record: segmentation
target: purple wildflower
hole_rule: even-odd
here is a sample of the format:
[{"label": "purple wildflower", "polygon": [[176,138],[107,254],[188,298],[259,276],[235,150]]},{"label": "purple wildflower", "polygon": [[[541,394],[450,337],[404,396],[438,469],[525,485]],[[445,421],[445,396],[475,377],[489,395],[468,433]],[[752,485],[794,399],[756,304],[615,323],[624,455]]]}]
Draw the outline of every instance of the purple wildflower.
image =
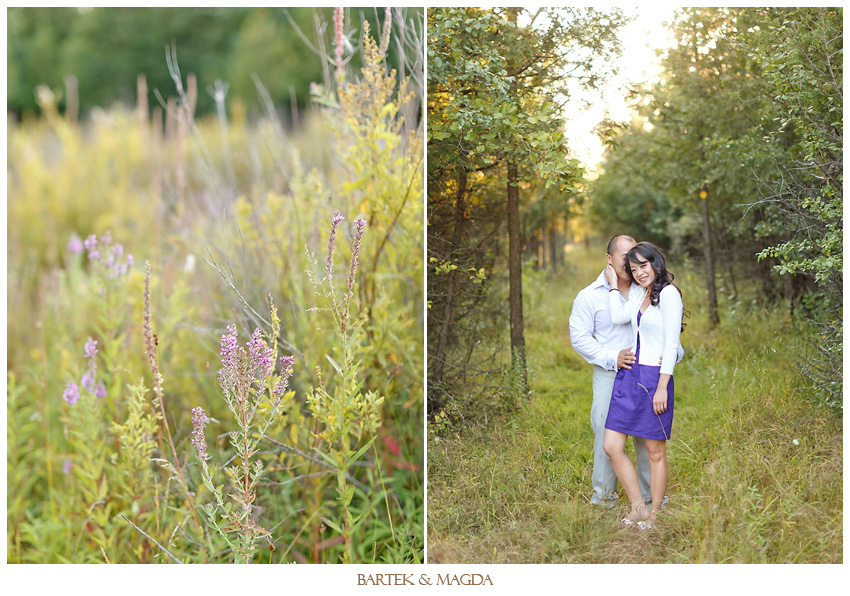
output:
[{"label": "purple wildflower", "polygon": [[73,405],[78,401],[80,397],[78,384],[74,383],[68,383],[64,392],[63,393],[63,398],[68,404]]},{"label": "purple wildflower", "polygon": [[91,370],[87,370],[83,375],[81,380],[81,384],[83,388],[90,392],[95,392],[95,373]]},{"label": "purple wildflower", "polygon": [[76,233],[72,233],[67,246],[68,251],[73,254],[78,254],[82,253],[84,248],[82,240],[78,237]]},{"label": "purple wildflower", "polygon": [[272,393],[272,399],[276,404],[284,394],[293,371],[295,360],[295,356],[291,355],[289,356],[283,356],[280,358],[281,376],[277,384]]},{"label": "purple wildflower", "polygon": [[228,366],[232,361],[234,352],[237,348],[238,337],[235,323],[227,326],[227,333],[221,336],[221,349],[220,353],[223,365]]},{"label": "purple wildflower", "polygon": [[100,260],[100,254],[96,247],[97,247],[97,239],[96,235],[92,234],[83,242],[84,246],[88,253],[88,258],[91,260]]},{"label": "purple wildflower", "polygon": [[360,264],[358,260],[360,253],[361,244],[366,225],[366,221],[362,217],[358,217],[354,222],[355,233],[352,245],[352,259],[350,265],[348,284],[348,289],[349,295],[351,295],[353,288],[355,274],[357,268]]},{"label": "purple wildflower", "polygon": [[98,342],[89,337],[85,344],[85,357],[90,360],[94,358],[98,352],[97,345]]},{"label": "purple wildflower", "polygon": [[227,333],[221,336],[221,348],[220,353],[222,366],[219,370],[219,381],[220,385],[225,392],[229,392],[229,388],[235,385],[239,377],[238,370],[238,359],[239,349],[237,344],[238,340],[237,330],[235,324],[227,325]]},{"label": "purple wildflower", "polygon": [[69,458],[65,458],[63,462],[62,470],[63,474],[68,475],[70,472],[73,466],[72,462]]},{"label": "purple wildflower", "polygon": [[341,214],[339,210],[336,210],[331,221],[331,228],[328,239],[328,243],[326,265],[326,269],[328,273],[328,279],[331,280],[333,271],[333,259],[336,231],[339,224],[344,218]]},{"label": "purple wildflower", "polygon": [[251,360],[252,370],[260,369],[260,378],[264,379],[272,373],[274,367],[273,352],[271,348],[266,346],[265,342],[262,338],[260,329],[256,328],[248,344]]},{"label": "purple wildflower", "polygon": [[345,311],[341,321],[342,330],[345,331],[348,319],[350,298],[353,296],[353,289],[357,267],[359,266],[359,258],[362,240],[366,225],[366,221],[362,217],[358,217],[354,222],[355,231],[352,246],[352,257],[349,270],[347,293],[345,297]]},{"label": "purple wildflower", "polygon": [[343,29],[344,25],[344,11],[342,7],[336,7],[334,10],[335,45],[335,51],[336,65],[337,69],[336,73],[338,80],[342,75],[342,61],[344,37]]},{"label": "purple wildflower", "polygon": [[197,407],[192,410],[192,419],[193,427],[191,443],[195,446],[200,460],[204,462],[210,458],[206,451],[207,447],[204,434],[204,426],[209,420],[202,407]]},{"label": "purple wildflower", "polygon": [[114,279],[127,274],[133,263],[132,255],[128,255],[124,259],[124,250],[122,245],[117,243],[113,245],[110,232],[107,231],[99,240],[100,249],[98,249],[98,238],[94,235],[89,236],[83,243],[88,252],[88,257],[94,263],[95,267],[103,269],[106,279]]},{"label": "purple wildflower", "polygon": [[94,393],[97,398],[104,398],[107,394],[105,386],[103,382],[104,381],[100,381],[95,388]]}]

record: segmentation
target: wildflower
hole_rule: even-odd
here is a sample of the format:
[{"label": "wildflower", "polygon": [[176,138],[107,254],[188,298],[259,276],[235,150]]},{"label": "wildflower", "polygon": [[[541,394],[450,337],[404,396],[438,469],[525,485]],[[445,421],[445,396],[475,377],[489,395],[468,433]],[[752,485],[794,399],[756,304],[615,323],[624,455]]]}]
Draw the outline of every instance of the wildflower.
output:
[{"label": "wildflower", "polygon": [[70,459],[69,458],[65,458],[63,462],[62,470],[63,474],[67,475],[69,474],[71,470],[73,465]]},{"label": "wildflower", "polygon": [[260,369],[260,379],[264,379],[272,373],[274,367],[274,363],[272,349],[266,345],[262,338],[260,329],[256,328],[248,345],[250,353],[252,370]]},{"label": "wildflower", "polygon": [[202,407],[197,407],[192,410],[192,417],[193,429],[191,442],[197,450],[199,459],[204,462],[211,458],[206,451],[207,447],[204,435],[204,426],[209,420]]},{"label": "wildflower", "polygon": [[798,446],[800,444],[798,440],[797,439],[793,439],[792,441],[793,445]]},{"label": "wildflower", "polygon": [[336,230],[340,222],[344,219],[339,210],[336,210],[331,221],[331,229],[329,234],[328,243],[326,266],[329,281],[331,281],[333,269],[333,255],[334,251]]},{"label": "wildflower", "polygon": [[64,392],[63,393],[63,398],[68,404],[73,405],[78,401],[80,397],[78,384],[74,383],[68,383]]},{"label": "wildflower", "polygon": [[97,398],[102,398],[106,397],[107,393],[103,381],[100,381],[95,388],[94,393]]},{"label": "wildflower", "polygon": [[227,367],[233,362],[233,355],[237,348],[238,337],[235,324],[227,325],[227,333],[221,336],[221,348],[220,353],[223,366]]},{"label": "wildflower", "polygon": [[344,13],[342,7],[336,7],[334,10],[335,45],[335,54],[337,71],[336,73],[338,78],[341,78],[342,72],[342,61],[344,37],[343,29],[344,23]]},{"label": "wildflower", "polygon": [[155,343],[152,327],[151,296],[151,272],[150,263],[146,260],[145,269],[145,276],[143,300],[143,334],[145,341],[146,352],[151,370],[155,380],[159,372],[156,360]]},{"label": "wildflower", "polygon": [[358,217],[354,222],[355,233],[352,245],[352,259],[350,265],[348,284],[348,289],[349,295],[351,295],[353,288],[355,274],[357,268],[360,264],[358,260],[360,252],[361,244],[366,224],[365,220],[361,217]]},{"label": "wildflower", "polygon": [[226,391],[226,386],[232,385],[235,381],[235,355],[237,351],[237,333],[235,324],[227,325],[227,333],[221,336],[221,346],[220,353],[222,366],[219,372],[219,380],[222,387]]},{"label": "wildflower", "polygon": [[90,360],[94,358],[98,352],[97,345],[98,342],[89,337],[85,344],[85,357]]},{"label": "wildflower", "polygon": [[97,239],[96,235],[92,234],[83,242],[84,246],[87,251],[89,260],[98,261],[100,258],[100,254],[97,248]]},{"label": "wildflower", "polygon": [[95,373],[91,370],[87,370],[83,375],[81,380],[81,384],[83,388],[90,392],[95,392]]},{"label": "wildflower", "polygon": [[[98,243],[97,235],[91,235],[83,242],[84,246],[88,252],[88,258],[99,268],[104,271],[105,279],[114,279],[127,274],[134,262],[131,254],[124,258],[124,250],[121,244],[112,244],[111,234],[107,231],[100,239]],[[98,250],[98,244],[101,246]]]},{"label": "wildflower", "polygon": [[77,233],[72,233],[67,246],[67,250],[73,254],[78,254],[82,253],[84,248],[82,240],[75,234]]},{"label": "wildflower", "polygon": [[355,231],[352,246],[352,257],[349,270],[347,293],[345,297],[345,310],[344,315],[341,320],[342,331],[345,332],[348,319],[350,298],[353,296],[353,289],[357,267],[359,266],[359,259],[361,244],[366,224],[365,220],[359,216],[354,222]]},{"label": "wildflower", "polygon": [[293,355],[288,356],[283,356],[280,358],[281,376],[276,386],[272,392],[272,400],[276,405],[285,392],[288,385],[289,379],[292,375],[295,359]]}]

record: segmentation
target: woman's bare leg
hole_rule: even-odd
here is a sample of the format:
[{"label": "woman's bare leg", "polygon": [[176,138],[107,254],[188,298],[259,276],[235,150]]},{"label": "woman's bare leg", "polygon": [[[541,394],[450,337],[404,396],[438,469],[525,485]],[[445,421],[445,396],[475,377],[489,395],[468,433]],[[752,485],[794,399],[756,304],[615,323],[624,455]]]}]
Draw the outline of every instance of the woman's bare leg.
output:
[{"label": "woman's bare leg", "polygon": [[668,478],[668,467],[666,451],[666,441],[660,440],[646,439],[645,443],[649,460],[650,468],[650,476],[651,492],[653,507],[651,514],[653,518],[660,512],[667,486]]},{"label": "woman's bare leg", "polygon": [[631,506],[631,512],[629,518],[635,520],[645,517],[646,508],[640,490],[638,478],[634,464],[625,451],[625,446],[627,435],[606,428],[604,437],[603,448],[610,459],[615,472],[629,499]]}]

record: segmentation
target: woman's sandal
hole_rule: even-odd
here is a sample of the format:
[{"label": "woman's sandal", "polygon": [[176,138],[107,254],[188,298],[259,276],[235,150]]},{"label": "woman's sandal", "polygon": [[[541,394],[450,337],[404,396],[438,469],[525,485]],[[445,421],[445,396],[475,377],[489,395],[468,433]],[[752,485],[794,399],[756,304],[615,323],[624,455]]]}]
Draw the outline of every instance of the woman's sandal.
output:
[{"label": "woman's sandal", "polygon": [[647,523],[643,521],[649,518],[650,514],[644,503],[640,503],[629,515],[628,517],[624,518],[620,521],[620,528],[627,528],[635,526],[642,529],[642,524]]},{"label": "woman's sandal", "polygon": [[637,526],[639,530],[654,530],[656,527],[654,520],[648,519],[649,520],[644,520],[637,522]]}]

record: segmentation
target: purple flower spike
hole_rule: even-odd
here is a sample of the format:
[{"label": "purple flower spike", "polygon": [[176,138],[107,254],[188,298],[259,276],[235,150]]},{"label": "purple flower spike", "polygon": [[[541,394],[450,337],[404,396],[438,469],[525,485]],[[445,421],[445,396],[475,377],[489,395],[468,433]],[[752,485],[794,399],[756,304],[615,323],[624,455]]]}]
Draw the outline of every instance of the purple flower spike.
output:
[{"label": "purple flower spike", "polygon": [[272,398],[274,402],[278,402],[285,392],[290,378],[293,372],[295,357],[291,355],[289,356],[282,356],[280,359],[281,373],[281,377],[272,393]]},{"label": "purple flower spike", "polygon": [[226,365],[232,361],[232,355],[237,347],[238,337],[235,323],[227,326],[227,333],[221,337],[221,349],[220,354],[222,358],[222,363]]},{"label": "purple flower spike", "polygon": [[332,276],[333,268],[333,257],[335,242],[336,231],[339,224],[344,219],[339,210],[336,210],[331,221],[331,228],[328,239],[328,243],[326,265],[329,280]]},{"label": "purple flower spike", "polygon": [[65,458],[63,462],[62,470],[63,474],[68,475],[72,469],[73,465],[70,459],[66,458]]},{"label": "purple flower spike", "polygon": [[80,397],[78,384],[74,383],[68,383],[64,392],[63,393],[63,398],[68,404],[73,405],[78,401]]},{"label": "purple flower spike", "polygon": [[238,338],[235,324],[227,325],[227,332],[221,338],[221,349],[220,353],[222,366],[219,370],[219,381],[221,388],[227,392],[229,387],[235,384],[238,376],[237,367],[237,347]]},{"label": "purple flower spike", "polygon": [[67,247],[68,251],[73,254],[78,254],[82,253],[84,248],[82,240],[74,232],[70,238]]},{"label": "purple flower spike", "polygon": [[191,442],[197,450],[199,459],[203,462],[211,458],[206,452],[207,447],[204,434],[204,426],[209,420],[202,407],[197,407],[192,410],[192,417],[193,429]]},{"label": "purple flower spike", "polygon": [[253,369],[259,369],[260,373],[260,378],[264,379],[273,372],[274,365],[272,349],[266,346],[259,328],[256,328],[248,345]]},{"label": "purple flower spike", "polygon": [[90,370],[83,374],[81,381],[81,384],[83,388],[90,392],[95,392],[95,373]]},{"label": "purple flower spike", "polygon": [[348,286],[349,293],[353,290],[354,275],[359,264],[358,260],[360,253],[361,244],[366,225],[366,221],[362,217],[358,217],[354,222],[355,233],[352,245],[352,258],[349,275]]},{"label": "purple flower spike", "polygon": [[85,344],[85,357],[90,360],[94,358],[98,352],[97,345],[98,342],[89,337]]},{"label": "purple flower spike", "polygon": [[92,234],[83,242],[84,246],[88,253],[88,258],[95,261],[100,260],[100,254],[97,248],[97,239],[96,235]]},{"label": "purple flower spike", "polygon": [[103,382],[104,381],[100,381],[95,388],[94,393],[97,398],[104,398],[107,394],[105,386]]}]

